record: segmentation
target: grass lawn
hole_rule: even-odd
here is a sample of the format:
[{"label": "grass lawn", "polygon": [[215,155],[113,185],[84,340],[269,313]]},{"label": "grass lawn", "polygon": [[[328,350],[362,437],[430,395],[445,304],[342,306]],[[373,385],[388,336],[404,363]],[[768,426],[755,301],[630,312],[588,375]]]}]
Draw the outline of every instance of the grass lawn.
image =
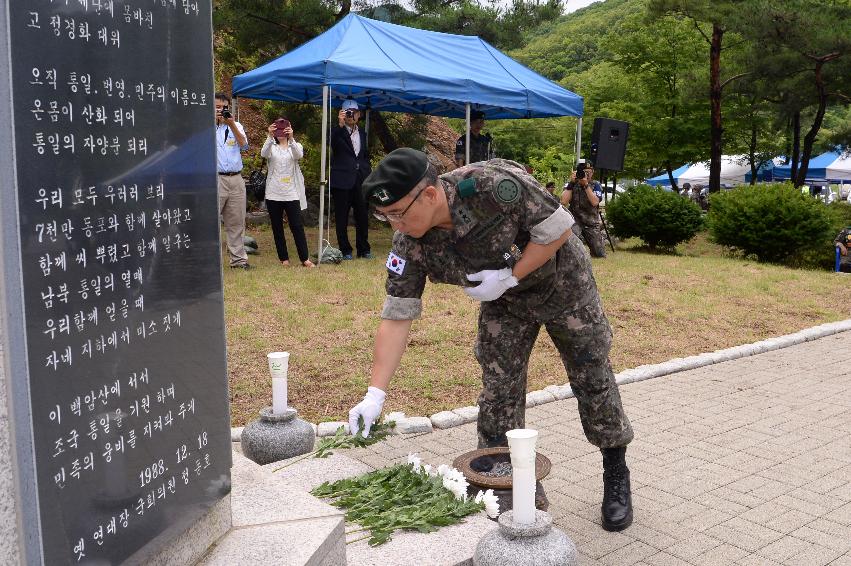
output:
[{"label": "grass lawn", "polygon": [[[384,297],[385,261],[392,235],[389,229],[371,231],[370,240],[376,259],[351,261],[310,270],[299,266],[289,231],[288,246],[295,265],[285,268],[278,263],[270,228],[264,227],[247,232],[257,239],[261,253],[250,257],[253,271],[224,269],[229,374],[233,426],[242,426],[257,416],[258,409],[271,404],[271,385],[265,356],[269,351],[289,350],[289,400],[304,419],[314,422],[345,419],[349,408],[361,399],[367,387],[374,338]],[[641,249],[636,242],[628,241],[606,259],[593,260],[594,274],[615,335],[611,356],[615,371],[779,336],[822,323],[850,318],[851,310],[842,296],[838,276],[828,272],[795,270],[728,257],[702,234],[677,249],[678,255],[655,255]],[[440,410],[475,404],[480,385],[480,370],[472,353],[478,306],[458,288],[428,283],[425,290],[423,318],[414,323],[409,346],[391,386],[384,409],[428,416]],[[565,371],[546,333],[542,331],[529,364],[528,390],[567,382]],[[316,253],[316,229],[307,232],[311,253]]]}]

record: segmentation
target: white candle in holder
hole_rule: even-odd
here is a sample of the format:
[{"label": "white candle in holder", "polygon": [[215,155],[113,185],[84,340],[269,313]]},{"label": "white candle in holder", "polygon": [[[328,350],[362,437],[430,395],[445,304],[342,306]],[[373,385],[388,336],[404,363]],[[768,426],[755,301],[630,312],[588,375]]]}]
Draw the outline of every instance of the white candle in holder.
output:
[{"label": "white candle in holder", "polygon": [[535,498],[536,486],[535,465],[536,455],[535,448],[538,431],[530,429],[514,429],[506,433],[509,445],[512,467],[512,491],[513,519],[515,523],[523,525],[532,525],[535,521]]},{"label": "white candle in holder", "polygon": [[272,352],[267,355],[269,365],[269,369],[272,379],[272,408],[274,414],[282,414],[286,411],[288,402],[287,395],[287,377],[289,352]]}]

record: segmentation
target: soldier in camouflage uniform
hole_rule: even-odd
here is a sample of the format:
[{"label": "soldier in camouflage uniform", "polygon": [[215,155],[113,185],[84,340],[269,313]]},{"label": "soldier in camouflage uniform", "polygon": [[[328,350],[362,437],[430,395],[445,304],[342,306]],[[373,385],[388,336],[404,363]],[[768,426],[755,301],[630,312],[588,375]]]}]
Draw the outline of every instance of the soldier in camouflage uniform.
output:
[{"label": "soldier in camouflage uniform", "polygon": [[593,179],[593,168],[586,166],[584,176],[577,180],[576,172],[572,173],[570,182],[565,185],[561,198],[561,203],[568,207],[576,221],[572,228],[574,233],[582,239],[588,246],[591,256],[601,258],[606,256],[605,246],[602,229],[602,221],[599,210],[599,204],[603,197],[602,187],[599,182]]},{"label": "soldier in camouflage uniform", "polygon": [[[470,163],[489,160],[494,156],[493,147],[493,141],[491,135],[486,133],[481,133],[485,123],[485,114],[481,111],[472,111],[470,123]],[[458,138],[456,142],[455,155],[455,165],[460,167],[466,164],[466,134]]]},{"label": "soldier in camouflage uniform", "polygon": [[531,351],[542,324],[558,349],[578,401],[580,417],[587,439],[603,451],[604,475],[603,528],[621,531],[632,522],[632,509],[625,449],[634,434],[625,414],[608,357],[613,334],[600,302],[587,252],[571,231],[574,218],[517,163],[499,159],[472,164],[438,177],[422,152],[404,148],[392,151],[363,183],[364,198],[376,206],[376,216],[391,223],[396,230],[388,260],[387,294],[376,339],[375,356],[368,394],[349,414],[352,434],[356,433],[360,416],[368,426],[380,415],[387,387],[405,349],[412,321],[421,315],[421,299],[426,281],[462,286],[467,294],[481,302],[475,353],[483,372],[483,388],[479,398],[478,434],[480,447],[507,445],[505,431],[524,427],[527,368]]},{"label": "soldier in camouflage uniform", "polygon": [[851,254],[849,254],[849,250],[851,250],[851,226],[849,226],[840,231],[840,232],[834,240],[835,248],[839,250],[840,258],[839,271],[842,272],[851,273]]}]

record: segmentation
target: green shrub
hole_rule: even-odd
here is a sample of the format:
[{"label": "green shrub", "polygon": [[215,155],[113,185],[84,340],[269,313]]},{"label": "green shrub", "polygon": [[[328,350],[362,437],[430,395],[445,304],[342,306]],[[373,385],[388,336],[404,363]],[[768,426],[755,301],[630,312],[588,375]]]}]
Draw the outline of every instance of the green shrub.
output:
[{"label": "green shrub", "polygon": [[620,238],[638,237],[653,250],[658,246],[673,247],[682,242],[690,240],[702,228],[702,215],[699,206],[673,192],[667,192],[660,188],[656,188],[646,185],[639,185],[629,189],[608,204],[606,210],[606,217],[611,224],[614,235]]},{"label": "green shrub", "polygon": [[802,193],[787,182],[767,185],[743,186],[733,190],[712,195],[707,222],[712,239],[717,243],[740,251],[747,255],[754,255],[761,261],[800,266],[811,261],[803,259],[826,248],[834,236],[832,232],[833,216],[822,202]]},{"label": "green shrub", "polygon": [[822,246],[804,251],[795,256],[789,264],[796,267],[815,268],[827,269],[833,271],[835,263],[835,247],[832,241],[844,227],[851,226],[851,204],[837,201],[828,205],[827,209],[831,216],[831,242],[827,242]]}]

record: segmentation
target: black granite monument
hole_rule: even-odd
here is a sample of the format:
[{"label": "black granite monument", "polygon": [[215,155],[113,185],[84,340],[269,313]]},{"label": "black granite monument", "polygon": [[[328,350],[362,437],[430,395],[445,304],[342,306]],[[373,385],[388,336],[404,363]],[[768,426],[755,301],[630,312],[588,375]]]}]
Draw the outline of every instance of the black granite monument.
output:
[{"label": "black granite monument", "polygon": [[231,462],[215,161],[211,2],[199,0],[12,0],[0,7],[0,30],[12,49],[0,55],[0,200],[3,255],[3,321],[6,377],[10,394],[10,425],[13,433],[25,564],[141,564],[229,492]]}]

